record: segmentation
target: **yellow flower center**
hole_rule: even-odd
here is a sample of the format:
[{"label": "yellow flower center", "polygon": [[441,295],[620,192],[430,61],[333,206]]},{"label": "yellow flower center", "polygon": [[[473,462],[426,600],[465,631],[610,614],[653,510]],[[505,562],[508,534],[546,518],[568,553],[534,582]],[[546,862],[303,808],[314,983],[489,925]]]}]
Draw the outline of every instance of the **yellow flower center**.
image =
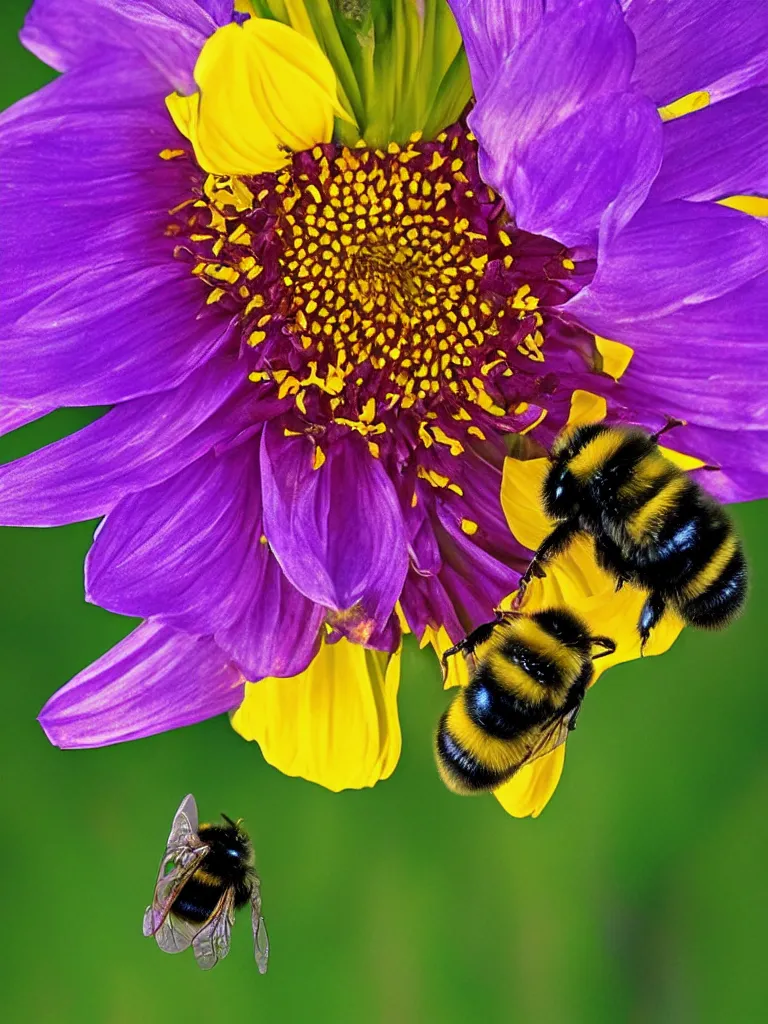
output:
[{"label": "yellow flower center", "polygon": [[[291,399],[298,416],[314,425],[341,424],[366,436],[385,432],[391,419],[412,408],[418,420],[413,430],[425,445],[435,441],[460,454],[464,432],[482,438],[482,419],[524,414],[532,391],[528,366],[538,377],[550,316],[542,304],[565,299],[577,266],[558,242],[518,232],[510,223],[501,201],[480,179],[474,138],[458,123],[429,142],[415,137],[403,147],[391,143],[386,150],[325,144],[294,155],[289,165],[275,173],[246,176],[208,175],[191,205],[182,205],[168,233],[186,237],[176,256],[193,260],[191,270],[209,286],[207,301],[238,318],[250,355],[244,369],[255,383],[273,382],[279,399]],[[458,424],[454,430],[434,427],[435,409]]]}]

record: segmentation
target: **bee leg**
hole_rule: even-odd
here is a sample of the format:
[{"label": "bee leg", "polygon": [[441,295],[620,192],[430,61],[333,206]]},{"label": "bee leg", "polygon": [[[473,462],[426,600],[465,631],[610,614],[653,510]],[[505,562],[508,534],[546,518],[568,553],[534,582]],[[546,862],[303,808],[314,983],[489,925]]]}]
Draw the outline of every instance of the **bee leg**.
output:
[{"label": "bee leg", "polygon": [[592,655],[592,661],[604,657],[614,653],[617,646],[615,642],[610,638],[602,636],[593,636],[591,639],[592,644],[597,646],[603,648],[603,652]]},{"label": "bee leg", "polygon": [[651,435],[651,439],[656,443],[663,434],[678,427],[686,425],[686,421],[678,419],[667,415],[665,424],[663,427]]},{"label": "bee leg", "polygon": [[518,593],[513,606],[518,609],[526,589],[533,577],[540,578],[546,578],[546,571],[544,567],[553,557],[566,549],[579,531],[578,522],[574,520],[566,520],[559,523],[544,540],[534,554],[526,571],[520,579]]},{"label": "bee leg", "polygon": [[494,608],[495,618],[495,623],[500,624],[519,617],[520,613],[513,609],[504,609],[500,607]]},{"label": "bee leg", "polygon": [[448,663],[449,658],[461,652],[471,653],[471,648],[467,641],[470,638],[466,638],[459,643],[443,652],[441,660],[443,683],[447,680],[449,670]]},{"label": "bee leg", "polygon": [[644,652],[644,649],[650,637],[651,632],[661,619],[666,609],[666,602],[664,597],[653,591],[648,597],[641,611],[640,619],[638,623],[638,629],[641,639],[641,656]]}]

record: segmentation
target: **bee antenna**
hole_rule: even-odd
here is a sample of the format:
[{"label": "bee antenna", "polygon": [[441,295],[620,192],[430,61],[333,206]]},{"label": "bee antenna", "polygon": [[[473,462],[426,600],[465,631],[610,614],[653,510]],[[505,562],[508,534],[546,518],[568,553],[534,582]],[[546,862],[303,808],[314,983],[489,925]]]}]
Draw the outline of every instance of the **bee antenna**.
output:
[{"label": "bee antenna", "polygon": [[222,812],[221,817],[232,826],[236,828],[237,827],[237,823],[231,819],[228,815],[227,815],[223,813]]}]

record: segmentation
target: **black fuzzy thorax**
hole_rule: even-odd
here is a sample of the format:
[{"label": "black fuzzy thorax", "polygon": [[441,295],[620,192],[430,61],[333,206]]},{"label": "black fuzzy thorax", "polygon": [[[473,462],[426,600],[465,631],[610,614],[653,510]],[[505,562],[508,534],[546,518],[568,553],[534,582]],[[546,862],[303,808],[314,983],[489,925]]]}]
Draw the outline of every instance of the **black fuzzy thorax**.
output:
[{"label": "black fuzzy thorax", "polygon": [[221,826],[204,824],[199,827],[198,835],[202,843],[209,846],[209,850],[174,902],[173,913],[186,920],[197,923],[206,921],[211,915],[227,889],[234,889],[234,902],[236,909],[244,906],[250,898],[250,878],[252,871],[252,849],[249,839],[241,829],[234,825]]}]

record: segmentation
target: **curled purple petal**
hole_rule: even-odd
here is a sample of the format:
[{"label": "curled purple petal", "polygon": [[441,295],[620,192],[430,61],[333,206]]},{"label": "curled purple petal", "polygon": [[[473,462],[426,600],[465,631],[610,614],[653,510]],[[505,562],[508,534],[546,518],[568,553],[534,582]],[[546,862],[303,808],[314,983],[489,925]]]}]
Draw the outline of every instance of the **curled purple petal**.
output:
[{"label": "curled purple petal", "polygon": [[251,681],[267,676],[293,676],[305,668],[316,651],[324,610],[302,596],[285,577],[262,535],[258,448],[248,443],[217,457],[209,453],[166,481],[122,499],[101,524],[86,564],[87,599],[117,613],[161,620],[171,628],[210,635]]},{"label": "curled purple petal", "polygon": [[352,438],[346,438],[328,451],[326,461],[319,469],[313,469],[313,445],[305,438],[285,438],[278,423],[266,425],[262,438],[261,460],[265,533],[279,563],[292,583],[312,601],[342,611],[360,604],[371,621],[383,626],[393,609],[400,592],[407,568],[407,551],[403,523],[395,490],[380,462]]},{"label": "curled purple petal", "polygon": [[292,677],[305,670],[317,652],[321,641],[320,632],[327,610],[303,596],[287,578],[268,546],[260,545],[262,549],[261,571],[255,582],[252,599],[238,615],[216,633],[215,640],[243,670],[250,682],[267,677]]},{"label": "curled purple petal", "polygon": [[242,676],[210,638],[190,636],[147,621],[59,690],[42,709],[39,720],[48,738],[54,745],[64,748],[97,747],[139,738],[197,722],[233,709],[241,702],[244,688]]}]

